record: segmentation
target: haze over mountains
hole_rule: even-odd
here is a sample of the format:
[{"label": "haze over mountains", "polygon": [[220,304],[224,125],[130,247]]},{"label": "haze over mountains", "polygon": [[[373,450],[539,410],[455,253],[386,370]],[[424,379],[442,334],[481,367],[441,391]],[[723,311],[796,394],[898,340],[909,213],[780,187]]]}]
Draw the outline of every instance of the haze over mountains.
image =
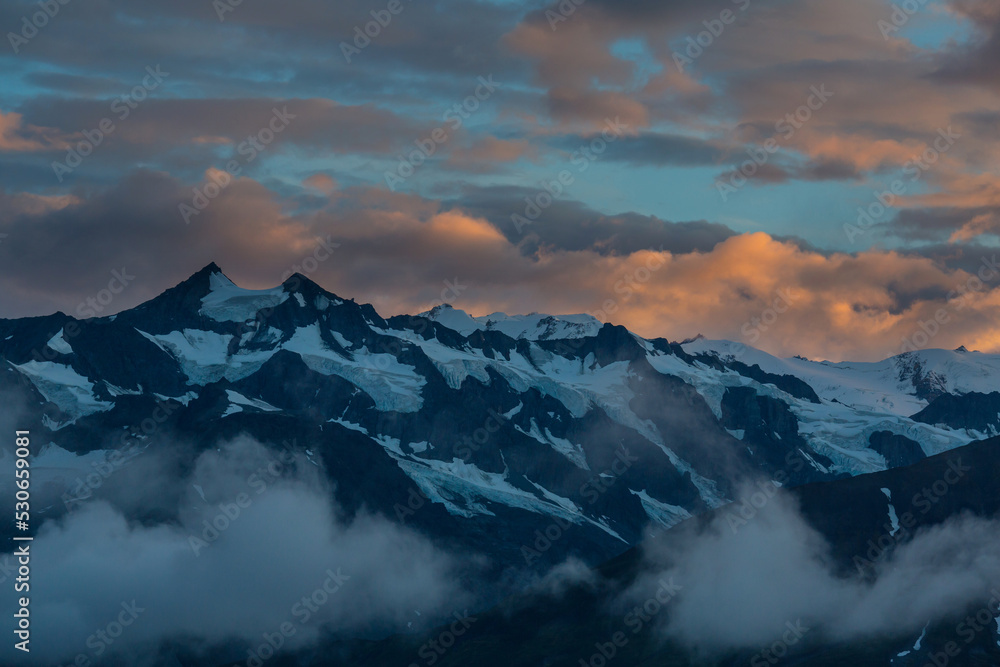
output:
[{"label": "haze over mountains", "polygon": [[[739,579],[746,548],[772,561],[775,548],[789,558],[787,572],[807,572],[831,550],[841,558],[798,581],[837,591],[829,600],[803,600],[827,624],[851,602],[890,609],[899,593],[837,586],[852,564],[842,551],[866,534],[860,527],[897,526],[910,493],[857,492],[850,479],[881,473],[895,485],[910,485],[910,470],[1000,431],[999,355],[929,349],[874,363],[831,363],[777,358],[738,343],[697,339],[682,344],[643,337],[586,316],[470,316],[452,307],[385,319],[372,308],[329,292],[299,274],[263,292],[240,289],[213,264],[137,309],[83,321],[62,314],[0,322],[5,419],[45,443],[34,460],[36,492],[43,502],[36,542],[40,570],[37,616],[49,660],[64,660],[88,649],[89,621],[134,598],[150,611],[117,646],[127,664],[141,655],[182,656],[196,665],[247,660],[258,639],[286,621],[298,625],[294,602],[336,575],[348,578],[287,642],[290,664],[325,664],[334,657],[314,647],[360,650],[352,641],[418,633],[456,612],[480,611],[518,591],[587,591],[590,568],[630,552],[631,575],[602,585],[624,595],[641,580],[642,562],[697,579],[681,565],[666,566],[655,554],[701,553],[722,559],[712,571]],[[715,644],[682,629],[670,626],[678,661],[744,649],[746,635]],[[956,484],[939,524],[968,509],[987,521],[995,509],[984,488]],[[926,625],[975,598],[967,581],[958,594],[929,587]],[[804,517],[779,488],[831,482],[843,492],[805,491]],[[778,517],[747,532],[761,541],[742,544],[739,526],[756,516],[763,497]],[[994,571],[986,544],[965,575],[986,578]],[[699,591],[688,588],[676,604],[706,633],[693,608]],[[913,620],[877,625],[887,636],[912,634]],[[733,537],[700,538],[693,526],[733,529]],[[977,455],[992,463],[993,449],[980,447]]]}]

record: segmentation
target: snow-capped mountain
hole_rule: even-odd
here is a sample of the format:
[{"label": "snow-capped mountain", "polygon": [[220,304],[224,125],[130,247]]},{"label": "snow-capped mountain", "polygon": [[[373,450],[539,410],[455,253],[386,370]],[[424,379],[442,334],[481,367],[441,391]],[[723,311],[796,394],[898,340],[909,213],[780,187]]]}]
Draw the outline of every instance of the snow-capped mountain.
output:
[{"label": "snow-capped mountain", "polygon": [[[699,339],[682,344],[643,338],[585,315],[472,316],[446,305],[417,316],[382,317],[370,306],[336,296],[297,273],[275,289],[255,291],[238,288],[214,264],[139,307],[109,317],[80,320],[64,315],[0,321],[1,389],[45,444],[34,464],[49,483],[65,485],[64,499],[92,492],[78,484],[102,460],[184,442],[197,453],[243,433],[274,447],[290,442],[330,479],[337,503],[348,512],[373,511],[489,556],[497,567],[540,567],[574,554],[593,564],[622,553],[639,541],[648,526],[668,527],[734,500],[740,483],[765,477],[787,487],[906,466],[1000,430],[1000,356],[963,351],[927,350],[869,364],[780,359],[737,343]],[[538,537],[555,524],[560,539]]]}]

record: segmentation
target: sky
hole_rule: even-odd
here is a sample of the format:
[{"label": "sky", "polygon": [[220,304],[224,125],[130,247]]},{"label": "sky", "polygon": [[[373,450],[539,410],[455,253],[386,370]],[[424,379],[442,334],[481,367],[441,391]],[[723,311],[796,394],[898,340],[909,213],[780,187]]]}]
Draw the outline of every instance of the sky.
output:
[{"label": "sky", "polygon": [[560,2],[363,0],[262,2],[254,0],[0,2],[0,317],[111,314],[155,296],[214,260],[241,287],[268,289],[296,270],[338,295],[373,304],[382,315],[420,312],[445,302],[476,315],[502,312],[588,313],[646,336],[680,340],[697,335],[737,340],[778,355],[864,361],[926,347],[1000,352],[1000,169],[1000,4],[985,0],[794,0],[564,0]]}]

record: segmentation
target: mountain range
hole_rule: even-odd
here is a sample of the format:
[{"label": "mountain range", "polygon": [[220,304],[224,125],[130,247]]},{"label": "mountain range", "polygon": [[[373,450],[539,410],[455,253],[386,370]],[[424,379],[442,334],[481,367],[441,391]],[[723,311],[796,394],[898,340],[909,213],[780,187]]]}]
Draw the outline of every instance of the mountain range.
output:
[{"label": "mountain range", "polygon": [[[370,631],[365,639],[337,637],[276,659],[270,664],[362,664],[597,665],[613,649],[621,664],[776,664],[735,645],[706,653],[685,634],[648,634],[614,649],[621,614],[613,609],[648,571],[650,553],[727,522],[734,535],[773,499],[828,545],[831,571],[841,577],[869,575],[853,558],[903,517],[903,502],[945,475],[957,457],[972,465],[974,483],[962,484],[911,525],[913,535],[967,513],[986,521],[999,509],[995,486],[1000,415],[1000,356],[960,350],[920,350],[869,364],[778,358],[738,342],[694,338],[681,342],[646,338],[586,315],[472,316],[445,303],[419,315],[383,317],[373,307],[329,292],[299,273],[268,291],[240,289],[214,263],[141,306],[103,317],[80,320],[64,314],[0,321],[0,390],[18,429],[30,429],[35,444],[34,482],[44,500],[34,532],[58,524],[94,498],[119,505],[113,478],[134,459],[173,449],[173,467],[159,471],[207,496],[189,477],[199,457],[239,438],[249,438],[273,452],[290,451],[321,480],[345,521],[377,515],[478,562],[484,592],[475,608],[479,620],[452,652],[420,653],[433,622],[414,634]],[[949,621],[938,618],[924,625],[923,646],[906,622],[894,633],[803,638],[784,664],[916,664],[944,647]],[[148,527],[184,523],[183,503],[167,502],[128,508],[127,518]],[[948,664],[1000,664],[995,624]],[[553,593],[552,577],[569,565],[580,571]]]}]

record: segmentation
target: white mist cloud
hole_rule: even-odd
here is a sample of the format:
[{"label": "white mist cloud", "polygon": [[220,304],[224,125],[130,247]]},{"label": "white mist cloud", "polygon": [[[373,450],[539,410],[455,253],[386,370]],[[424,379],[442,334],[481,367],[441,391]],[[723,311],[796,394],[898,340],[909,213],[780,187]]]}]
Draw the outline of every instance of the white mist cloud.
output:
[{"label": "white mist cloud", "polygon": [[[286,458],[283,477],[260,477],[260,468],[279,460],[277,454],[252,441],[241,440],[201,455],[185,485],[180,525],[145,526],[128,521],[119,509],[100,499],[86,503],[57,522],[47,523],[32,544],[32,658],[50,665],[82,653],[94,660],[104,642],[94,633],[118,619],[125,603],[143,610],[112,645],[111,649],[147,647],[165,638],[197,639],[215,643],[240,638],[258,645],[264,632],[274,633],[287,621],[297,630],[287,645],[298,645],[315,638],[321,629],[352,633],[403,628],[418,609],[425,617],[449,613],[469,600],[458,584],[460,563],[416,533],[380,517],[362,514],[349,522],[340,516],[312,463]],[[331,572],[340,576],[340,590],[312,597],[312,607],[300,603],[326,584]],[[0,661],[9,664],[22,658],[7,641],[0,649]],[[225,527],[216,534],[206,530],[206,521]],[[3,613],[7,613],[13,596],[5,596]],[[228,522],[217,519],[229,511]]]},{"label": "white mist cloud", "polygon": [[989,591],[1000,583],[1000,523],[965,515],[918,533],[877,567],[875,581],[837,574],[825,539],[802,518],[794,500],[783,494],[773,499],[754,519],[734,532],[722,515],[703,530],[668,535],[668,539],[650,544],[645,555],[647,570],[625,596],[629,599],[647,596],[662,577],[674,577],[684,590],[671,604],[669,618],[660,625],[665,635],[694,649],[710,653],[737,648],[752,648],[768,644],[779,638],[789,622],[802,621],[818,635],[843,642],[879,635],[896,635],[918,632],[926,623],[940,621],[990,597]]}]

